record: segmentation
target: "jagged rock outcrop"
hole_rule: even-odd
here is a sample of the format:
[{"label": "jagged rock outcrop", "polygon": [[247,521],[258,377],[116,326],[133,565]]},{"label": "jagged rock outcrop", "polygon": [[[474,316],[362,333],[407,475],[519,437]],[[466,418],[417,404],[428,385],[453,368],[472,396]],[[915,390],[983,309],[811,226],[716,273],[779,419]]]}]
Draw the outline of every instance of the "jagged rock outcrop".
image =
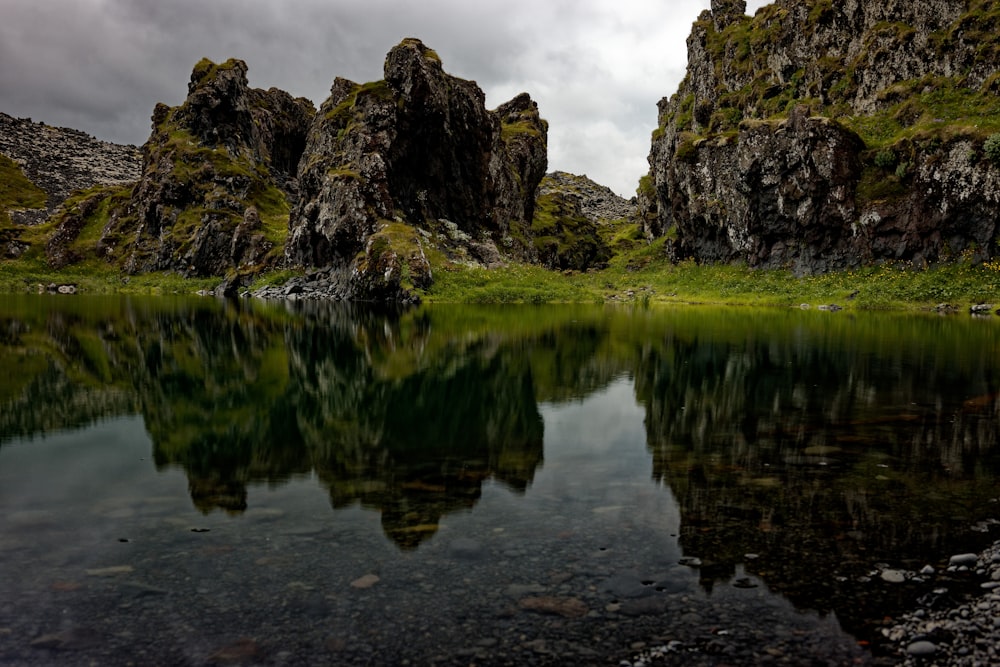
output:
[{"label": "jagged rock outcrop", "polygon": [[410,287],[429,284],[431,277],[420,232],[450,223],[479,243],[483,260],[502,253],[532,259],[529,227],[533,212],[535,190],[546,169],[546,126],[530,96],[523,94],[492,112],[485,108],[485,96],[476,83],[446,74],[437,55],[417,39],[406,39],[385,58],[385,80],[361,85],[340,78],[336,79],[309,132],[305,155],[298,172],[301,199],[290,215],[286,257],[292,265],[341,268],[350,276],[346,292],[358,298],[403,299]]},{"label": "jagged rock outcrop", "polygon": [[790,267],[803,274],[888,260],[900,260],[922,265],[965,254],[977,260],[995,256],[1000,214],[1000,166],[985,148],[990,132],[979,129],[976,117],[994,107],[1000,76],[1000,51],[989,36],[1000,23],[1000,7],[980,0],[884,1],[779,0],[759,10],[753,19],[744,15],[744,1],[718,0],[698,18],[688,39],[688,73],[676,94],[660,102],[659,129],[654,133],[650,155],[650,176],[639,186],[642,215],[648,237],[668,236],[670,253],[705,261],[742,260],[752,266]]},{"label": "jagged rock outcrop", "polygon": [[555,194],[573,201],[585,217],[598,224],[633,218],[636,213],[636,202],[622,197],[609,188],[594,181],[585,175],[579,175],[561,171],[555,171],[547,174],[538,186],[537,196]]},{"label": "jagged rock outcrop", "polygon": [[99,245],[105,256],[125,253],[124,268],[131,273],[171,269],[187,276],[213,276],[274,263],[279,258],[269,254],[275,243],[268,238],[268,228],[278,230],[284,225],[289,208],[287,197],[295,194],[294,172],[305,145],[305,136],[315,111],[310,102],[273,88],[267,91],[249,88],[246,63],[235,59],[218,65],[202,59],[192,71],[186,102],[174,109],[158,103],[152,116],[153,132],[143,148],[143,174],[132,192],[128,209],[111,218]]},{"label": "jagged rock outcrop", "polygon": [[0,112],[0,153],[15,161],[28,179],[47,194],[45,206],[33,209],[18,209],[10,212],[11,219],[15,224],[26,225],[38,224],[48,218],[75,191],[97,186],[126,185],[137,181],[141,172],[141,156],[137,147],[101,141],[77,130],[50,126],[30,119],[18,119]]},{"label": "jagged rock outcrop", "polygon": [[[249,88],[246,63],[233,59],[220,64],[204,59],[193,68],[184,104],[174,108],[158,103],[152,114],[152,135],[144,145],[138,182],[96,181],[108,186],[73,193],[54,212],[45,252],[49,266],[60,268],[95,256],[130,273],[173,271],[189,277],[224,276],[223,293],[238,293],[259,271],[284,264],[307,269],[304,277],[288,287],[298,293],[337,299],[406,301],[433,280],[426,251],[432,248],[448,260],[494,267],[510,259],[537,262],[539,255],[532,228],[536,189],[547,168],[547,123],[540,118],[536,103],[525,92],[492,111],[485,108],[485,95],[476,83],[445,74],[438,56],[417,39],[406,39],[386,56],[384,80],[361,85],[337,77],[318,115],[310,102],[273,88],[267,91]],[[25,252],[16,235],[0,240],[12,252]]]}]

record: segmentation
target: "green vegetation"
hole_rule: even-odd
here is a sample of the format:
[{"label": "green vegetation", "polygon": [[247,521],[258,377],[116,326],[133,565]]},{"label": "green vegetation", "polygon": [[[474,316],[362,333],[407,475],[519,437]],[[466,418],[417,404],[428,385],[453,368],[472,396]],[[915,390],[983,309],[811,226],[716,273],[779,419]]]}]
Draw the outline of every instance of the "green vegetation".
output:
[{"label": "green vegetation", "polygon": [[522,120],[511,123],[503,123],[501,126],[501,137],[504,142],[508,143],[516,137],[525,135],[536,137],[542,135],[535,122],[528,120]]},{"label": "green vegetation", "polygon": [[217,64],[207,58],[202,58],[195,66],[192,73],[192,81],[196,81],[198,85],[202,84],[208,80],[217,76],[219,71],[228,71],[238,68],[238,61],[234,59],[230,59],[221,64]]},{"label": "green vegetation", "polygon": [[984,143],[983,150],[986,158],[995,165],[1000,166],[1000,133],[997,133],[990,136]]},{"label": "green vegetation", "polygon": [[588,218],[584,216],[564,197],[554,194],[545,194],[537,197],[531,229],[532,241],[540,259],[548,268],[566,270],[585,270],[593,266],[603,265],[610,257],[610,251],[600,238],[595,224]]},{"label": "green vegetation", "polygon": [[19,165],[5,155],[0,154],[0,229],[9,226],[11,222],[8,214],[8,210],[24,208],[28,209],[45,207],[47,195],[25,176]]},{"label": "green vegetation", "polygon": [[1000,303],[1000,261],[976,266],[965,257],[954,263],[920,270],[908,266],[889,264],[798,278],[787,270],[760,270],[738,265],[701,265],[689,260],[673,265],[663,255],[664,239],[612,257],[607,269],[594,272],[565,274],[519,263],[492,270],[449,265],[434,268],[435,283],[423,293],[427,301],[475,303],[584,303],[619,301],[642,305],[653,303],[691,303],[796,307],[804,303],[814,306],[836,304],[849,309],[899,310],[929,308],[947,302],[961,307],[977,303]]},{"label": "green vegetation", "polygon": [[44,258],[35,257],[0,261],[0,293],[17,293],[42,291],[50,284],[75,284],[80,292],[91,294],[145,294],[156,295],[179,294],[192,294],[200,290],[210,290],[219,283],[219,278],[185,278],[176,273],[164,272],[154,272],[130,276],[124,274],[116,267],[94,260],[82,262],[61,270],[54,270],[46,264]]},{"label": "green vegetation", "polygon": [[343,132],[348,131],[351,124],[359,114],[363,115],[365,111],[363,105],[359,107],[359,102],[368,98],[385,101],[394,101],[394,94],[385,79],[363,84],[356,84],[352,90],[345,98],[326,114],[326,119]]}]

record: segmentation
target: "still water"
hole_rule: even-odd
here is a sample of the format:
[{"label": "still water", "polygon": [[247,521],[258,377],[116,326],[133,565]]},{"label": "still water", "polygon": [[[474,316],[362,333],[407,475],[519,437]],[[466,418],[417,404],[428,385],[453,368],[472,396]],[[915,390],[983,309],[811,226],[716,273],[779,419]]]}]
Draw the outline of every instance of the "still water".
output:
[{"label": "still water", "polygon": [[[0,303],[0,661],[13,665],[618,664],[656,648],[663,664],[865,663],[888,652],[879,629],[904,611],[963,598],[960,577],[944,592],[921,580],[920,570],[999,538],[1000,320],[736,309],[610,309],[602,307],[440,307],[390,313],[336,305],[227,303],[214,300],[6,296]],[[880,576],[888,569],[904,574],[901,584]]]}]

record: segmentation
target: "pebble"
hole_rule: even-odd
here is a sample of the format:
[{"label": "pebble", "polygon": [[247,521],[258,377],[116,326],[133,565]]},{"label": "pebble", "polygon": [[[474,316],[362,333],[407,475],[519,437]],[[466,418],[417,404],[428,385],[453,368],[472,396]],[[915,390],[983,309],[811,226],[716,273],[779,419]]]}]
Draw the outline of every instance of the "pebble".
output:
[{"label": "pebble", "polygon": [[889,569],[882,571],[881,576],[882,580],[891,583],[904,583],[906,578],[904,573],[900,570]]},{"label": "pebble", "polygon": [[[994,581],[979,581],[980,594],[970,600],[948,608],[921,609],[900,617],[896,625],[882,630],[883,635],[898,647],[900,665],[920,665],[933,656],[934,664],[976,667],[980,665],[999,664],[996,646],[1000,646],[1000,588]],[[987,577],[991,563],[1000,556],[1000,540],[981,554],[958,554],[949,559],[949,573],[957,573],[971,582]],[[945,595],[949,589],[939,587],[934,590],[936,595]]]},{"label": "pebble", "polygon": [[589,609],[583,601],[577,598],[565,597],[540,596],[536,597],[527,597],[520,600],[518,604],[521,609],[544,614],[548,614],[571,618],[580,618],[587,615]]},{"label": "pebble", "polygon": [[367,574],[351,582],[350,586],[356,589],[366,589],[370,588],[380,581],[380,577],[373,574]]},{"label": "pebble", "polygon": [[976,564],[978,559],[977,554],[971,553],[965,554],[953,555],[949,560],[949,566],[961,567],[964,566],[968,567]]},{"label": "pebble", "polygon": [[912,656],[919,657],[925,657],[930,656],[936,653],[938,649],[934,643],[927,641],[918,641],[911,644],[907,647],[907,653]]}]

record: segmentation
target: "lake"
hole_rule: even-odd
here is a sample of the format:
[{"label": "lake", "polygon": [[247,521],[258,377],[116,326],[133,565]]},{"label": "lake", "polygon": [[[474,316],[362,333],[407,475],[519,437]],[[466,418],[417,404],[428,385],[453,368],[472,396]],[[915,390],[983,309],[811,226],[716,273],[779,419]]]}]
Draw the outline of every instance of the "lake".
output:
[{"label": "lake", "polygon": [[435,306],[403,311],[330,304],[227,302],[210,299],[0,295],[0,663],[14,665],[395,665],[618,664],[656,655],[656,664],[865,664],[892,654],[880,631],[903,612],[961,601],[973,587],[958,572],[944,585],[924,568],[945,569],[951,555],[981,549],[999,538],[1000,318],[724,308],[512,307]]}]

